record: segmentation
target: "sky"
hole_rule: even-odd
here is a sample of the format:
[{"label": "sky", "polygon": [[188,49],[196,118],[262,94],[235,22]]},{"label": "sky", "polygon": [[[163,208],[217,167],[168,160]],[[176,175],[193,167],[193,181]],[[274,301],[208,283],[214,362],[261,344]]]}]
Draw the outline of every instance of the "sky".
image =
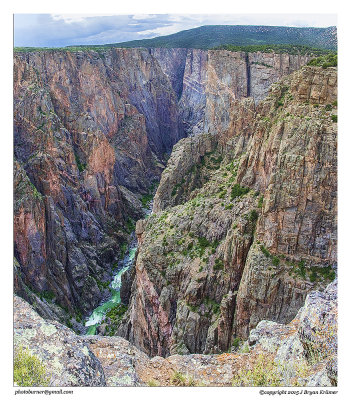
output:
[{"label": "sky", "polygon": [[70,45],[99,44],[115,43],[132,40],[149,38],[171,34],[184,30],[206,25],[263,25],[305,27],[326,27],[336,25],[336,14],[131,14],[127,15],[101,14],[14,14],[14,46],[55,47],[61,47]]}]

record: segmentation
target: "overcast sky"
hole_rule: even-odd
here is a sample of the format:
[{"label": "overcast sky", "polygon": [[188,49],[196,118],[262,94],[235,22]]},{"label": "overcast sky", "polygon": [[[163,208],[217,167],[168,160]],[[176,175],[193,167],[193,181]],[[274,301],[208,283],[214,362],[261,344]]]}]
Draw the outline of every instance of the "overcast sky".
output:
[{"label": "overcast sky", "polygon": [[14,46],[58,47],[79,44],[100,44],[115,43],[138,39],[142,39],[171,34],[183,30],[206,25],[265,25],[307,27],[324,27],[336,25],[336,14],[330,14],[193,14],[146,14],[142,15],[82,14],[14,14]]}]

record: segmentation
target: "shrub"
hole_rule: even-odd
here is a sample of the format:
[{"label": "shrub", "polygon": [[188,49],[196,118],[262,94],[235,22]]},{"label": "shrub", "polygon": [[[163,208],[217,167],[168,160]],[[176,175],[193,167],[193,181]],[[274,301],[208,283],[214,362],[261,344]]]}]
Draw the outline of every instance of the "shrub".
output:
[{"label": "shrub", "polygon": [[280,386],[282,377],[272,357],[268,357],[260,354],[255,361],[253,365],[242,368],[238,371],[234,377],[233,382],[233,386]]},{"label": "shrub", "polygon": [[213,269],[216,270],[214,271],[220,270],[224,268],[223,260],[222,260],[219,258],[218,257],[215,261]]},{"label": "shrub", "polygon": [[331,118],[333,122],[337,122],[337,115],[331,115]]},{"label": "shrub", "polygon": [[79,172],[83,172],[86,168],[86,164],[81,163],[79,156],[75,153],[74,152],[75,158],[75,159]]},{"label": "shrub", "polygon": [[233,340],[233,344],[232,342],[233,347],[235,347],[237,349],[239,347],[240,343],[240,339],[239,337],[235,337]]},{"label": "shrub", "polygon": [[14,350],[14,381],[17,385],[22,386],[45,386],[49,384],[49,378],[47,375],[44,365],[36,355],[32,355],[28,349],[24,349],[22,346]]},{"label": "shrub", "polygon": [[170,380],[171,385],[176,386],[196,386],[196,382],[195,381],[192,377],[185,375],[178,371],[175,371],[172,376]]},{"label": "shrub", "polygon": [[131,218],[129,217],[126,223],[127,232],[130,233],[134,231],[135,229],[135,221]]},{"label": "shrub", "polygon": [[43,299],[44,299],[50,302],[55,298],[55,294],[51,291],[42,291],[39,296],[40,296],[41,301]]},{"label": "shrub", "polygon": [[153,197],[153,195],[151,194],[147,194],[143,196],[142,195],[141,201],[143,208],[145,208],[149,206],[151,201],[152,201]]},{"label": "shrub", "polygon": [[261,245],[260,248],[263,254],[267,257],[271,257],[271,256],[270,252],[266,249],[264,245]]},{"label": "shrub", "polygon": [[279,266],[280,261],[279,257],[275,256],[273,256],[272,259],[272,264],[275,266]]},{"label": "shrub", "polygon": [[231,190],[231,200],[232,200],[237,197],[240,197],[248,193],[250,189],[246,187],[243,187],[238,184],[234,184]]},{"label": "shrub", "polygon": [[210,242],[204,237],[199,237],[197,238],[199,246],[203,249],[209,246],[210,244]]},{"label": "shrub", "polygon": [[258,200],[258,207],[261,208],[262,208],[263,204],[263,196],[260,196]]},{"label": "shrub", "polygon": [[160,386],[159,382],[153,379],[150,379],[147,383],[148,386],[151,387],[155,387]]},{"label": "shrub", "polygon": [[251,210],[249,214],[249,221],[254,222],[258,219],[258,214],[256,210]]}]

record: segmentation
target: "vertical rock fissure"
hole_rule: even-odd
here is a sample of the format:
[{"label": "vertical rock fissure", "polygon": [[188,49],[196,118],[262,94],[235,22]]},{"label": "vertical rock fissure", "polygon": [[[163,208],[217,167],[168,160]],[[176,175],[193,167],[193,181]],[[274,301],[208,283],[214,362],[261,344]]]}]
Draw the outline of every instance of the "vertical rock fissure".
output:
[{"label": "vertical rock fissure", "polygon": [[250,66],[249,55],[246,51],[245,56],[246,67],[247,81],[247,97],[250,97],[251,93],[251,73]]}]

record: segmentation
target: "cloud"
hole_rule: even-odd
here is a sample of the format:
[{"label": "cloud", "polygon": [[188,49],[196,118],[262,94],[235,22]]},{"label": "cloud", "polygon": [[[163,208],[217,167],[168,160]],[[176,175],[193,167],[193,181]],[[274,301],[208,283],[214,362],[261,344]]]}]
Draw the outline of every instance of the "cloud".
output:
[{"label": "cloud", "polygon": [[171,34],[183,30],[205,25],[225,24],[232,25],[269,25],[292,26],[327,26],[336,25],[336,15],[322,14],[185,14],[143,14],[125,15],[101,14],[16,14],[14,18],[14,30],[15,46],[55,47],[82,44],[95,44],[116,43],[125,41]]}]

